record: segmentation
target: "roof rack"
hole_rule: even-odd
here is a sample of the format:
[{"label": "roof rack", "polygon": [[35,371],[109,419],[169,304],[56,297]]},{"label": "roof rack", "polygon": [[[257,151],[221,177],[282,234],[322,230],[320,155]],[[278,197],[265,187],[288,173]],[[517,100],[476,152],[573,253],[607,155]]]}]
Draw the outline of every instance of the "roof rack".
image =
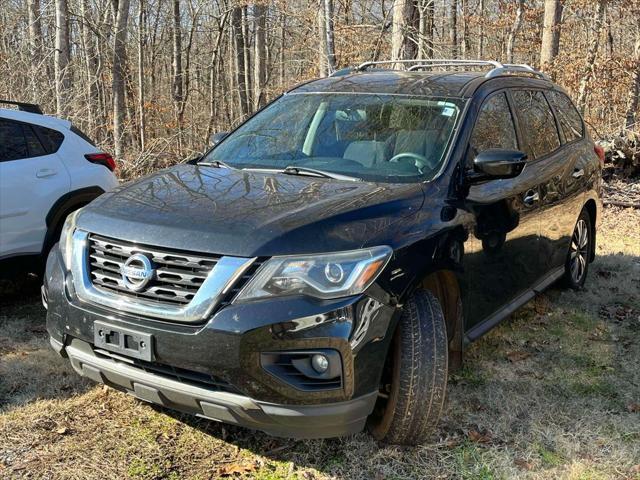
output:
[{"label": "roof rack", "polygon": [[400,60],[369,61],[361,64],[356,67],[348,70],[344,69],[338,72],[341,76],[351,72],[360,72],[365,71],[370,67],[380,65],[409,64],[414,63],[406,70],[413,71],[423,69],[445,67],[492,67],[485,75],[485,78],[492,78],[513,73],[523,73],[547,80],[550,80],[547,75],[526,64],[503,64],[499,62],[490,60],[480,60],[448,59],[422,59]]},{"label": "roof rack", "polygon": [[27,103],[7,100],[0,100],[0,104],[14,105],[18,107],[18,110],[36,114],[44,114],[40,106],[36,104]]}]

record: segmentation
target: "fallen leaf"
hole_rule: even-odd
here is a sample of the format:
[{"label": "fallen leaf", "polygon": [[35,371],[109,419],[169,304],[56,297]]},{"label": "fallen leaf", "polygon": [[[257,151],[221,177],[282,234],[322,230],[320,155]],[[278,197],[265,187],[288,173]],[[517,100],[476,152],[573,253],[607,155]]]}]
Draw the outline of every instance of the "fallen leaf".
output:
[{"label": "fallen leaf", "polygon": [[68,433],[68,431],[67,427],[62,427],[58,429],[57,428],[56,433],[60,435],[64,435],[64,434]]},{"label": "fallen leaf", "polygon": [[513,463],[520,468],[526,470],[531,470],[533,469],[533,465],[529,462],[524,459],[520,458],[516,458]]},{"label": "fallen leaf", "polygon": [[252,472],[256,470],[257,466],[258,465],[254,462],[250,463],[242,463],[244,464],[235,463],[223,466],[218,472],[219,476],[225,477],[239,475]]},{"label": "fallen leaf", "polygon": [[468,436],[471,441],[478,443],[486,443],[490,442],[492,438],[492,434],[488,431],[486,429],[479,431],[475,429],[471,429],[468,433]]},{"label": "fallen leaf", "polygon": [[627,408],[628,412],[633,413],[640,413],[640,404],[638,403],[633,402],[629,404],[628,403]]},{"label": "fallen leaf", "polygon": [[509,361],[514,362],[520,361],[529,358],[531,355],[531,353],[523,351],[511,351],[513,352],[508,352],[506,356]]}]

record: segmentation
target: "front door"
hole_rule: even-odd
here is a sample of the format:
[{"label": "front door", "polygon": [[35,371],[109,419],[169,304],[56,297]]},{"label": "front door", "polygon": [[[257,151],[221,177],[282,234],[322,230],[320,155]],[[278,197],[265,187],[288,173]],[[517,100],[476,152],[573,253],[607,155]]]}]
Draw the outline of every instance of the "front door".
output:
[{"label": "front door", "polygon": [[[511,307],[519,304],[532,296],[530,289],[544,274],[544,267],[540,260],[540,223],[539,212],[540,184],[534,169],[527,165],[518,177],[511,179],[485,181],[471,186],[463,208],[469,213],[468,237],[464,244],[462,263],[461,284],[463,292],[463,307],[468,338],[472,340],[478,337],[505,315]],[[479,152],[490,149],[526,150],[519,138],[507,94],[501,91],[486,99],[481,108],[470,139],[468,151],[468,166]]]}]

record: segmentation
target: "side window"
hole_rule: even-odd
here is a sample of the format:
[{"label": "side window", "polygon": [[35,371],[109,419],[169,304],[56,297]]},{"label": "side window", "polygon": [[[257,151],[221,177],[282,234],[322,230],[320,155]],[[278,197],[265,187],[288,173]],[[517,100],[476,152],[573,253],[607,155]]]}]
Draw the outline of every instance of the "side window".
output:
[{"label": "side window", "polygon": [[505,149],[518,150],[518,144],[513,120],[506,97],[504,93],[499,93],[486,100],[482,106],[471,137],[470,144],[471,148],[469,153],[472,157],[485,150],[492,149]]},{"label": "side window", "polygon": [[560,145],[560,141],[554,117],[542,91],[513,91],[513,97],[516,110],[521,121],[522,131],[526,139],[527,147],[532,158],[540,158],[556,150]]},{"label": "side window", "polygon": [[56,152],[58,150],[64,139],[64,135],[58,131],[37,125],[33,125],[32,127],[42,142],[47,154],[51,154]]},{"label": "side window", "polygon": [[30,125],[22,124],[24,137],[27,144],[28,151],[30,157],[35,157],[40,156],[48,154],[38,138],[35,134]]},{"label": "side window", "polygon": [[23,132],[23,129],[21,124],[3,119],[0,119],[0,162],[10,161],[29,157],[27,145]]},{"label": "side window", "polygon": [[555,110],[557,118],[564,135],[566,141],[571,142],[584,136],[584,129],[581,116],[572,102],[564,93],[556,91],[547,92],[547,97]]}]

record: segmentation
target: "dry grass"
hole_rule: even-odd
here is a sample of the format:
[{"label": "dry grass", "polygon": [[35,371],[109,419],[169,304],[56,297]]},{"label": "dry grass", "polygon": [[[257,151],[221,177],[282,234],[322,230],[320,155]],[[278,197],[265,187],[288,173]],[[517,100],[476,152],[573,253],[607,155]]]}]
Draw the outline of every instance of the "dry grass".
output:
[{"label": "dry grass", "polygon": [[467,354],[465,369],[452,376],[447,412],[432,443],[415,448],[382,446],[364,433],[347,439],[295,442],[160,410],[118,392],[80,380],[49,348],[44,328],[44,310],[39,306],[36,285],[26,283],[0,301],[0,478],[216,478],[229,475],[260,479],[322,479],[329,478],[372,479],[459,478],[553,478],[582,479],[619,478],[640,479],[640,299],[640,211],[608,209],[600,233],[599,258],[592,266],[586,288],[579,293],[552,289],[474,345]]}]

